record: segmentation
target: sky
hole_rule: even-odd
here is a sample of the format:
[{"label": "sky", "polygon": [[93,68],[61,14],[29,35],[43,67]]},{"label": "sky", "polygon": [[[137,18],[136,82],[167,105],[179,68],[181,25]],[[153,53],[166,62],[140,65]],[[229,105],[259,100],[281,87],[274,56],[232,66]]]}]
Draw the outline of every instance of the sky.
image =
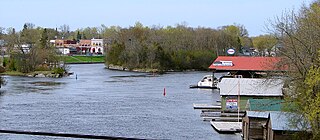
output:
[{"label": "sky", "polygon": [[71,30],[75,30],[79,28],[92,27],[98,27],[103,24],[107,26],[116,26],[125,27],[134,26],[135,22],[139,22],[146,26],[160,25],[164,27],[169,26],[174,26],[180,23],[186,23],[190,27],[208,27],[216,29],[221,26],[239,24],[245,26],[249,33],[249,36],[256,36],[267,33],[266,26],[277,16],[281,16],[284,12],[292,10],[297,10],[304,4],[309,5],[313,0],[1,0],[0,13],[0,27],[8,28],[12,27],[18,30],[22,29],[24,23],[32,23],[38,26],[46,28],[58,28],[64,24],[69,25]]}]

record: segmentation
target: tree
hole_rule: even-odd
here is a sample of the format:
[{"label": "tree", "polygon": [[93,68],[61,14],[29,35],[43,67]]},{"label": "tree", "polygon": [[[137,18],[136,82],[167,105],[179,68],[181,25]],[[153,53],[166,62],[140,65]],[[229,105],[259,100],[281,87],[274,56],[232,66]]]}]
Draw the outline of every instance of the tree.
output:
[{"label": "tree", "polygon": [[1,27],[0,28],[0,39],[2,39],[4,34],[6,33],[4,33],[5,29],[6,28]]},{"label": "tree", "polygon": [[239,25],[235,24],[236,25],[232,25],[224,26],[221,28],[224,32],[230,36],[231,36],[229,43],[233,42],[229,48],[235,48],[236,51],[240,52],[241,48],[241,47],[245,46],[250,47],[252,46],[252,42],[250,38],[248,36],[248,32],[244,26],[243,25]]},{"label": "tree", "polygon": [[274,47],[278,42],[276,38],[274,36],[270,35],[266,34],[268,35],[261,35],[256,37],[252,37],[253,48],[254,47],[261,53],[259,54],[263,56],[267,55],[265,54],[265,50],[267,51],[269,56],[271,55],[271,51],[272,47]]},{"label": "tree", "polygon": [[49,47],[48,44],[48,35],[46,27],[45,30],[44,28],[41,36],[40,42],[39,46],[40,44],[40,48],[48,48]]},{"label": "tree", "polygon": [[320,117],[319,112],[320,108],[319,104],[320,98],[320,50],[320,19],[318,18],[320,15],[320,1],[317,0],[308,7],[303,5],[298,13],[291,12],[285,14],[281,17],[279,17],[271,24],[272,26],[274,37],[277,38],[284,48],[281,52],[283,58],[281,64],[285,64],[285,66],[289,68],[288,72],[286,73],[288,78],[287,81],[289,90],[287,94],[286,99],[293,102],[298,106],[291,111],[302,114],[307,119],[311,126],[313,139],[320,139]]},{"label": "tree", "polygon": [[65,24],[64,24],[60,26],[59,29],[62,34],[63,39],[64,38],[68,38],[70,35],[70,29],[69,25]]},{"label": "tree", "polygon": [[79,29],[77,32],[77,41],[79,42],[81,39],[81,35]]}]

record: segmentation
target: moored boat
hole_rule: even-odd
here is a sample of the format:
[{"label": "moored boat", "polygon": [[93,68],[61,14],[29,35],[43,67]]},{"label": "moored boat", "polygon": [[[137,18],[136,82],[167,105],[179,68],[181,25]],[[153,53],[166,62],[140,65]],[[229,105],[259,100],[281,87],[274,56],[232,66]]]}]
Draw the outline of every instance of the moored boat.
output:
[{"label": "moored boat", "polygon": [[190,88],[205,88],[216,89],[217,87],[218,79],[212,75],[206,75],[196,84],[198,85],[190,85]]}]

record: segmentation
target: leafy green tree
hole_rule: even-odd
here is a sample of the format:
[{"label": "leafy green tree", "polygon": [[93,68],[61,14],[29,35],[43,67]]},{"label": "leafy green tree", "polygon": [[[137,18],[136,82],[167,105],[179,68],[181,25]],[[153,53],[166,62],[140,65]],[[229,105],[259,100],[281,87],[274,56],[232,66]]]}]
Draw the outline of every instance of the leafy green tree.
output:
[{"label": "leafy green tree", "polygon": [[77,42],[78,42],[82,39],[81,36],[80,31],[77,31]]},{"label": "leafy green tree", "polygon": [[276,22],[272,23],[273,28],[273,32],[275,36],[283,46],[285,48],[281,51],[282,57],[282,64],[289,69],[286,76],[288,77],[287,81],[289,90],[286,96],[286,99],[295,103],[297,107],[292,109],[295,113],[299,113],[305,117],[311,125],[312,139],[316,140],[320,139],[320,117],[319,112],[320,108],[319,104],[320,98],[320,89],[319,85],[320,77],[320,28],[320,1],[318,0],[308,6],[302,6],[301,10],[297,14],[293,12],[285,14],[281,17],[276,18]]},{"label": "leafy green tree", "polygon": [[40,44],[40,48],[48,48],[49,47],[48,44],[48,40],[49,42],[48,35],[46,27],[45,30],[44,28],[41,36],[40,42],[39,46]]},{"label": "leafy green tree", "polygon": [[265,54],[265,50],[267,51],[270,56],[272,47],[274,47],[278,42],[278,41],[274,36],[270,35],[259,35],[261,36],[254,37],[252,38],[253,46],[260,52],[262,56],[263,56],[267,55]]}]

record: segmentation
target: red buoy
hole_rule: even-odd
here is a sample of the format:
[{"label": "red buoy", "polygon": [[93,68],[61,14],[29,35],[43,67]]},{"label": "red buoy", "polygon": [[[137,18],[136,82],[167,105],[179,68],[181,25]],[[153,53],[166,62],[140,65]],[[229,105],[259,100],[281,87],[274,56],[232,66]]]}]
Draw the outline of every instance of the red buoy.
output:
[{"label": "red buoy", "polygon": [[163,96],[166,96],[166,91],[164,87]]}]

